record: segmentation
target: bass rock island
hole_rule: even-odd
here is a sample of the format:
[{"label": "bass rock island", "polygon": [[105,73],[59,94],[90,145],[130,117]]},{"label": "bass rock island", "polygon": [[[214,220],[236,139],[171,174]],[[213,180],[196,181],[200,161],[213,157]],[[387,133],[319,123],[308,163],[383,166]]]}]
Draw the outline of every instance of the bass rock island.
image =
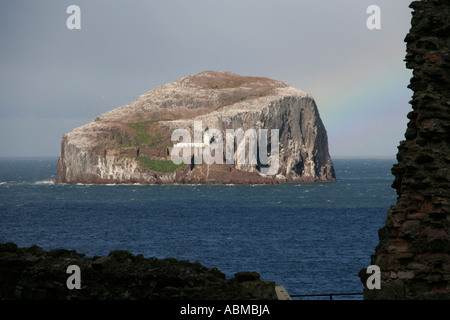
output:
[{"label": "bass rock island", "polygon": [[[147,92],[132,102],[100,115],[91,122],[74,130],[63,136],[57,169],[57,183],[112,184],[272,184],[288,182],[336,181],[334,169],[329,153],[327,134],[314,100],[311,96],[285,83],[267,78],[242,76],[228,72],[208,71],[185,77]],[[179,143],[190,146],[184,141],[174,141],[172,135],[175,129],[187,129],[195,139],[195,123],[200,123],[204,133],[213,128],[225,138],[228,130],[242,131],[253,130],[267,129],[267,152],[256,152],[269,156],[272,150],[270,131],[278,131],[277,170],[275,174],[264,174],[264,164],[258,158],[256,162],[232,163],[225,161],[228,149],[223,141],[223,163],[205,164],[194,160],[195,149],[205,151],[200,148],[192,148],[192,160],[176,164],[171,154]],[[246,159],[250,157],[250,139],[235,139],[234,150],[247,150]]]}]

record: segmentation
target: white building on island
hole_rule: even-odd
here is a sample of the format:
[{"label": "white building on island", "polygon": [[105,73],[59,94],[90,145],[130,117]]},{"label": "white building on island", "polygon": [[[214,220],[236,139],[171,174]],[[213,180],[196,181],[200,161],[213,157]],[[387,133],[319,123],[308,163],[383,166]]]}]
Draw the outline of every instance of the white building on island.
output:
[{"label": "white building on island", "polygon": [[210,145],[210,137],[208,133],[205,133],[203,137],[203,142],[201,143],[188,143],[180,142],[174,145],[174,147],[181,148],[202,148],[206,147]]}]

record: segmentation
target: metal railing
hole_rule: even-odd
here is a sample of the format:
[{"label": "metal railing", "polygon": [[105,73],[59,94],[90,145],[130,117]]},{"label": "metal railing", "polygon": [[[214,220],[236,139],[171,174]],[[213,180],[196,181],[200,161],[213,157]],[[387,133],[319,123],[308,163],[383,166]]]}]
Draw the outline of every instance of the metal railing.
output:
[{"label": "metal railing", "polygon": [[321,296],[325,297],[329,297],[329,300],[333,300],[333,296],[344,296],[363,295],[362,291],[361,293],[338,293],[320,294],[294,294],[290,295],[291,298],[302,297],[317,297]]}]

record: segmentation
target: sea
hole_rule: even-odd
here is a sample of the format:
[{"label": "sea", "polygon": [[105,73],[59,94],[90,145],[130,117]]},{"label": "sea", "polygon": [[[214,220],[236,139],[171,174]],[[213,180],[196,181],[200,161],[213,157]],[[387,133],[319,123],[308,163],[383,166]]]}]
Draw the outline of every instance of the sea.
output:
[{"label": "sea", "polygon": [[217,268],[229,278],[242,271],[257,271],[262,279],[283,286],[293,299],[329,299],[330,292],[334,300],[362,299],[363,286],[357,274],[360,270],[370,265],[370,258],[379,242],[378,231],[384,225],[389,207],[397,201],[396,191],[391,187],[394,178],[390,171],[396,159],[333,159],[337,181],[324,183],[298,183],[273,185],[120,185],[56,184],[46,179],[56,177],[57,157],[47,158],[0,158],[0,243],[13,242],[20,247],[38,246],[48,250],[59,248],[74,250],[87,256],[104,256],[118,249],[161,259],[168,257],[200,263],[206,267]]}]

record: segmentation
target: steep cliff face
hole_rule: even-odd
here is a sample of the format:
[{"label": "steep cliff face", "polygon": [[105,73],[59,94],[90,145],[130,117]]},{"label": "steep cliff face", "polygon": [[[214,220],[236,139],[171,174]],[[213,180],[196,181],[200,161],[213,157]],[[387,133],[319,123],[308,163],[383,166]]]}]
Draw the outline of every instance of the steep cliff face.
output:
[{"label": "steep cliff face", "polygon": [[405,40],[407,44],[406,66],[414,70],[409,87],[414,91],[413,98],[410,102],[413,110],[408,114],[409,121],[405,136],[406,140],[401,142],[397,156],[398,162],[392,169],[395,178],[393,186],[397,191],[398,197],[397,204],[390,208],[385,225],[379,232],[380,241],[370,263],[381,268],[381,290],[365,290],[364,299],[450,299],[450,111],[450,24],[450,3],[446,1],[429,1],[411,2],[410,8],[414,8],[410,31]]},{"label": "steep cliff face", "polygon": [[[209,71],[183,78],[145,93],[133,102],[100,115],[93,121],[64,135],[58,165],[58,182],[71,183],[273,183],[297,181],[335,181],[335,175],[333,165],[328,152],[327,134],[313,98],[309,95],[282,82],[260,77],[246,77],[227,72]],[[264,163],[226,163],[226,131],[229,129],[246,131],[252,129],[259,133],[260,129],[267,129],[269,140],[266,155],[271,156],[271,129],[279,129],[279,165],[275,174],[264,171]],[[222,158],[224,163],[211,165],[190,163],[175,165],[171,159],[174,143],[170,138],[175,129],[187,129],[194,140],[194,123],[201,123],[202,130],[216,129],[221,132],[224,140]]]}]

